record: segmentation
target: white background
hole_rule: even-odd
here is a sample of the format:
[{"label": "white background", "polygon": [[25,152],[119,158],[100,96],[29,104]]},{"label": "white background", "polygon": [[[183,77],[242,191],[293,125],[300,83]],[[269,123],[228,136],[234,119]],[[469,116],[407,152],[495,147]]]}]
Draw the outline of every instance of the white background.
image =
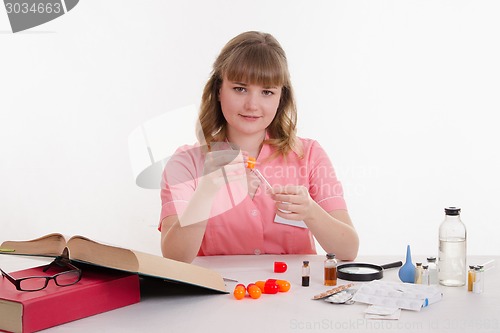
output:
[{"label": "white background", "polygon": [[[498,235],[499,139],[497,124],[500,107],[500,2],[496,1],[236,1],[162,1],[82,0],[71,12],[51,22],[20,33],[12,34],[5,9],[0,6],[0,240],[33,238],[51,232],[82,234],[110,243],[159,254],[159,233],[156,229],[160,210],[159,192],[136,187],[129,161],[128,135],[143,122],[177,108],[199,102],[202,89],[217,53],[230,38],[246,30],[270,31],[286,49],[299,106],[299,135],[316,139],[326,148],[344,185],[349,210],[361,239],[360,254],[404,254],[408,243],[416,254],[437,255],[437,234],[446,206],[459,206],[468,229],[469,254],[499,254],[494,234]],[[191,128],[165,128],[166,139]]]}]

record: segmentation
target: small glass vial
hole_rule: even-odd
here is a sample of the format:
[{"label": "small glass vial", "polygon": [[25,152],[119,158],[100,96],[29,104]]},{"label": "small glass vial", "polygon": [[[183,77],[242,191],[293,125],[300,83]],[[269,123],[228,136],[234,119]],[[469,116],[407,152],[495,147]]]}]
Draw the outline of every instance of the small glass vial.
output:
[{"label": "small glass vial", "polygon": [[438,283],[438,270],[435,257],[429,257],[427,258],[428,272],[429,276],[428,280],[428,284],[431,285],[437,285]]},{"label": "small glass vial", "polygon": [[467,288],[468,286],[468,291],[471,292],[473,291],[473,287],[475,280],[475,267],[471,265],[470,267],[469,265],[468,276],[468,281]]},{"label": "small glass vial", "polygon": [[430,284],[429,283],[429,276],[428,265],[422,265],[423,271],[422,270],[421,284],[426,285]]},{"label": "small glass vial", "polygon": [[414,283],[417,284],[422,284],[422,276],[423,270],[421,261],[416,263],[415,276]]},{"label": "small glass vial", "polygon": [[302,272],[302,286],[307,287],[309,286],[310,282],[310,272],[309,261],[303,261]]},{"label": "small glass vial", "polygon": [[480,289],[481,293],[484,292],[485,272],[484,266],[480,265],[478,266],[480,269],[480,279],[481,277],[480,285]]},{"label": "small glass vial", "polygon": [[484,286],[484,271],[483,266],[475,266],[474,270],[475,272],[475,280],[473,284],[473,293],[479,294],[483,292]]},{"label": "small glass vial", "polygon": [[337,261],[335,258],[335,254],[329,252],[326,256],[326,260],[324,262],[324,285],[327,286],[335,286],[337,283]]}]

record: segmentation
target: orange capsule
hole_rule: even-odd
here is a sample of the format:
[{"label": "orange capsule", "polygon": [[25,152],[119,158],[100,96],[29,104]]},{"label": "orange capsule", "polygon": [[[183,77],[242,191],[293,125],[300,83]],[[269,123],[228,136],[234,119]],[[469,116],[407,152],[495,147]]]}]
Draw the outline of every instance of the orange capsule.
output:
[{"label": "orange capsule", "polygon": [[247,286],[247,290],[249,294],[252,299],[259,299],[262,293],[261,289],[255,284],[252,283]]},{"label": "orange capsule", "polygon": [[263,294],[265,287],[265,281],[258,281],[254,283],[256,284],[254,285],[257,285]]},{"label": "orange capsule", "polygon": [[291,285],[288,281],[284,280],[276,280],[276,284],[277,284],[279,288],[279,292],[286,292],[290,290],[291,286]]},{"label": "orange capsule", "polygon": [[233,293],[234,297],[238,300],[240,300],[244,298],[246,293],[246,289],[244,285],[243,284],[240,284],[236,285],[234,290]]}]

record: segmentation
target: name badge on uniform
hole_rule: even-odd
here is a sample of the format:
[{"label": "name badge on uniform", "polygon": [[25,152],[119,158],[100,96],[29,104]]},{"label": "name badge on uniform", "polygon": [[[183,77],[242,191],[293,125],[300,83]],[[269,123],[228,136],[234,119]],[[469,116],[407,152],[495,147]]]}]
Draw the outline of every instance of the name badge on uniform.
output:
[{"label": "name badge on uniform", "polygon": [[276,214],[274,222],[277,223],[293,226],[301,228],[307,228],[307,227],[304,221],[289,220],[282,217]]}]

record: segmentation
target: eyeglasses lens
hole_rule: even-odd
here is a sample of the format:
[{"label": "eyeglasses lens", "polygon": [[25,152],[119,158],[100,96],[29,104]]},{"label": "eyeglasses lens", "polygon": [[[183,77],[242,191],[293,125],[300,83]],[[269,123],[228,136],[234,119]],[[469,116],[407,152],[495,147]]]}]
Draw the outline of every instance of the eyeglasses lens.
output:
[{"label": "eyeglasses lens", "polygon": [[75,270],[71,270],[73,271],[67,271],[60,274],[55,277],[55,281],[57,285],[62,286],[68,286],[74,284],[79,281],[80,277],[80,273]]},{"label": "eyeglasses lens", "polygon": [[46,285],[48,280],[44,277],[35,277],[26,279],[20,281],[20,287],[22,290],[29,291],[34,291],[39,290],[45,288]]}]

